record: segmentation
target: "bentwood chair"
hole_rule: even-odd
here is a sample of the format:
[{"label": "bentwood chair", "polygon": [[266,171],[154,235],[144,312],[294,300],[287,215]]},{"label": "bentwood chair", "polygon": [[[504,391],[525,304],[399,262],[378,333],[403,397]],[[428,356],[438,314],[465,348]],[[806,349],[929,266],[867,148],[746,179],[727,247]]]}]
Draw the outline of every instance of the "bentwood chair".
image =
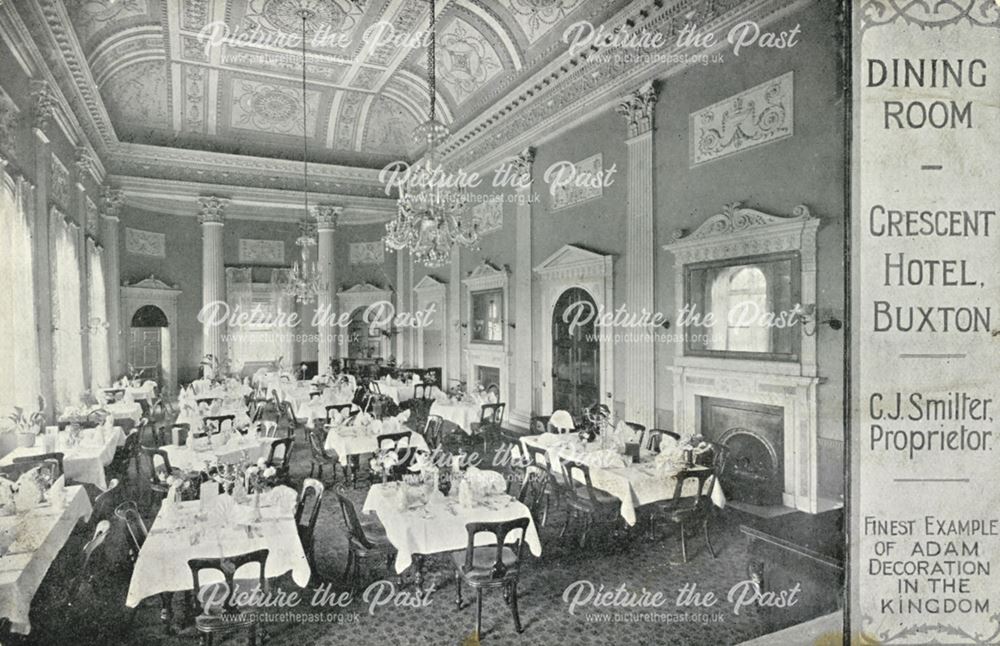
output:
[{"label": "bentwood chair", "polygon": [[122,503],[115,509],[114,515],[124,523],[130,539],[129,548],[129,557],[133,564],[136,560],[141,549],[148,535],[148,530],[142,518],[134,501],[129,500]]},{"label": "bentwood chair", "polygon": [[93,536],[84,546],[82,552],[83,561],[79,570],[69,583],[66,589],[66,606],[71,607],[78,602],[79,588],[84,584],[90,585],[95,575],[94,566],[95,555],[105,542],[111,527],[110,521],[105,519],[98,522],[95,528]]},{"label": "bentwood chair", "polygon": [[343,578],[350,582],[350,589],[353,593],[357,588],[360,579],[361,569],[361,564],[367,564],[369,558],[384,558],[387,570],[391,565],[395,551],[385,534],[384,529],[378,525],[362,525],[359,519],[354,505],[347,496],[344,487],[338,487],[337,496],[347,531],[348,541],[348,558]]},{"label": "bentwood chair", "polygon": [[[518,610],[517,588],[526,530],[530,522],[528,518],[523,517],[508,521],[467,523],[466,527],[468,542],[465,550],[451,553],[456,570],[457,608],[462,609],[462,582],[468,584],[476,593],[476,639],[482,638],[482,604],[483,590],[489,588],[502,588],[505,602],[510,607],[516,631],[523,632]],[[475,547],[476,536],[481,533],[492,534],[495,544]],[[508,536],[515,532],[515,539],[512,545],[508,544]]]},{"label": "bentwood chair", "polygon": [[91,522],[95,524],[103,520],[109,520],[117,506],[118,502],[123,490],[118,479],[112,479],[108,484],[107,489],[97,495],[94,499],[92,507]]},{"label": "bentwood chair", "polygon": [[277,470],[276,480],[284,484],[290,484],[290,462],[292,450],[293,438],[287,437],[271,441],[267,462],[268,465],[273,467]]},{"label": "bentwood chair", "polygon": [[301,491],[296,505],[295,516],[296,525],[300,541],[308,559],[312,572],[318,576],[318,569],[315,562],[314,553],[314,536],[316,523],[320,510],[325,488],[321,481],[311,478],[305,478],[303,482]]},{"label": "bentwood chair", "polygon": [[[581,549],[585,547],[587,536],[596,522],[609,522],[617,520],[620,511],[621,501],[617,498],[593,487],[588,465],[575,460],[562,458],[562,466],[567,492],[565,499],[568,513],[565,524],[560,533],[560,537],[564,536],[572,522],[577,521],[583,522],[579,541]],[[580,472],[582,482],[573,475]]]},{"label": "bentwood chair", "polygon": [[[267,581],[265,575],[266,562],[269,554],[269,549],[261,549],[230,557],[216,558],[197,558],[187,560],[193,581],[192,594],[193,598],[198,599],[201,588],[201,571],[206,570],[214,570],[221,573],[225,582],[226,596],[219,607],[204,606],[201,613],[195,618],[195,627],[200,634],[202,646],[212,646],[214,634],[227,633],[241,629],[249,629],[249,646],[256,646],[258,633],[264,630],[258,626],[255,613],[245,611],[236,605],[237,596],[248,594],[244,586],[238,587],[234,582],[236,571],[247,565],[256,565],[260,568],[257,583],[261,591],[267,591]],[[205,595],[209,598],[215,595]]]},{"label": "bentwood chair", "polygon": [[499,467],[507,481],[509,494],[515,494],[524,479],[525,467],[528,462],[521,447],[520,434],[515,431],[501,428],[496,433],[495,452],[490,460],[492,464]]}]

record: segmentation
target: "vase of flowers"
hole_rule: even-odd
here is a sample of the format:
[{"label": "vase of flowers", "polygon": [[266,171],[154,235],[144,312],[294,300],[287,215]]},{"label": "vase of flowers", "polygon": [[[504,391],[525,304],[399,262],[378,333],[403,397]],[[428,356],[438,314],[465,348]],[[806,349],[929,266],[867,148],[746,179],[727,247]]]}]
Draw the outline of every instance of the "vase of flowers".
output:
[{"label": "vase of flowers", "polygon": [[398,457],[395,450],[388,449],[386,450],[381,450],[372,457],[369,463],[370,469],[374,477],[379,478],[384,485],[388,480],[398,463]]},{"label": "vase of flowers", "polygon": [[26,414],[22,407],[15,407],[14,412],[8,417],[12,421],[17,433],[17,447],[30,448],[35,445],[36,438],[42,431],[44,427],[45,417],[44,413],[45,401],[43,397],[39,396],[38,401],[38,410],[30,414]]}]

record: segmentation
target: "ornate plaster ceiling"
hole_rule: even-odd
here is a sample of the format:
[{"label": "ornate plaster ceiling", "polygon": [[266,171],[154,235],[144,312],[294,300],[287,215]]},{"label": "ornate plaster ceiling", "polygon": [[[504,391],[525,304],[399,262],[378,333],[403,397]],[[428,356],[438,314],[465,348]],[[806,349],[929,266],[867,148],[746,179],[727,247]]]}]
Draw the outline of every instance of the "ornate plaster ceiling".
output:
[{"label": "ornate plaster ceiling", "polygon": [[[367,0],[356,5],[349,0],[65,0],[66,13],[120,142],[289,159],[301,158],[303,136],[300,44],[287,42],[287,35],[300,33],[302,26],[296,10],[304,4],[315,13],[307,25],[307,77],[305,133],[308,137],[311,161],[378,168],[390,160],[410,157],[410,131],[427,116],[425,53],[420,36],[428,24],[429,4],[424,0]],[[438,112],[456,130],[476,120],[507,92],[566,52],[561,36],[570,23],[585,19],[596,25],[628,3],[623,0],[438,0],[437,38]],[[236,41],[220,42],[225,30]]]}]

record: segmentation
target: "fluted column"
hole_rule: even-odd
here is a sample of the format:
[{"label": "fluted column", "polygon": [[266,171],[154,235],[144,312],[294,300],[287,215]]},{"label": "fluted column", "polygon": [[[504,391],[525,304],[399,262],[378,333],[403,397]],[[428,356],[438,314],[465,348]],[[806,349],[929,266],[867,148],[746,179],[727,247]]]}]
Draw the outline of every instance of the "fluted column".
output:
[{"label": "fluted column", "polygon": [[106,304],[107,308],[106,316],[109,324],[109,352],[112,377],[115,378],[124,373],[124,362],[126,342],[122,333],[123,327],[120,288],[121,284],[119,239],[120,231],[120,211],[125,198],[122,191],[106,185],[102,191],[100,206],[103,226],[102,239],[104,243]]},{"label": "fluted column", "polygon": [[339,345],[334,337],[343,331],[328,324],[336,320],[336,297],[337,285],[335,267],[335,233],[339,218],[343,209],[339,206],[321,204],[313,207],[313,215],[316,221],[318,241],[317,252],[317,267],[321,277],[322,288],[317,300],[317,309],[320,313],[318,335],[318,371],[322,373],[329,369],[330,364],[335,355],[335,348]]},{"label": "fluted column", "polygon": [[[86,204],[86,188],[84,184],[84,177],[88,172],[89,162],[85,155],[81,159],[79,149],[74,167],[75,178],[75,191],[72,200],[73,219],[79,224],[78,239],[79,294],[81,330],[81,354],[83,366],[83,382],[87,390],[92,387],[92,357],[90,323],[95,314],[91,313],[89,278],[91,271],[89,249],[87,242],[88,235],[92,233],[87,227]],[[102,314],[95,315],[102,318]]]},{"label": "fluted column", "polygon": [[514,360],[513,373],[514,397],[511,412],[511,421],[520,426],[528,426],[533,410],[534,376],[532,346],[533,341],[532,300],[531,226],[532,218],[531,183],[535,149],[527,148],[512,161],[512,172],[521,179],[517,183],[516,220],[516,247],[513,319],[517,326],[514,331]]},{"label": "fluted column", "polygon": [[48,203],[49,199],[50,140],[46,133],[53,119],[56,102],[46,81],[30,81],[30,91],[32,102],[32,130],[34,137],[36,192],[35,190],[34,219],[32,224],[34,261],[33,267],[37,295],[45,295],[35,299],[37,332],[38,338],[41,393],[46,402],[46,413],[50,415],[54,412],[55,392],[54,365],[54,344],[52,298],[53,290],[52,271],[54,256],[52,252]]},{"label": "fluted column", "polygon": [[[626,305],[633,315],[654,312],[653,268],[654,255],[653,204],[653,148],[654,112],[657,95],[652,82],[648,82],[625,98],[618,107],[618,112],[625,118],[628,134],[626,141],[628,152],[628,188],[625,266],[626,274]],[[626,345],[625,413],[627,419],[651,427],[655,425],[655,383],[653,329],[638,329],[628,331],[632,341]]]},{"label": "fluted column", "polygon": [[[224,210],[230,200],[214,196],[203,196],[198,199],[200,209],[198,218],[202,228],[203,268],[202,275],[203,297],[203,306],[220,301],[225,301],[225,280],[223,250],[223,234]],[[225,326],[212,324],[207,318],[203,323],[203,355],[210,354],[219,359],[225,356],[224,340]]]}]

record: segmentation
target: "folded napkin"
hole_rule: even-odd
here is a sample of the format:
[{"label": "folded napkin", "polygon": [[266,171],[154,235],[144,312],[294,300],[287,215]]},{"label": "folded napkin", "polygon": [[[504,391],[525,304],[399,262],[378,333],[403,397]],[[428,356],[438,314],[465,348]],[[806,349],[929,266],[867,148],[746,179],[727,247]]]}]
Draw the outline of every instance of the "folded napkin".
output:
[{"label": "folded napkin", "polygon": [[549,420],[549,424],[554,427],[560,429],[574,429],[575,427],[572,417],[566,410],[556,410],[551,416]]},{"label": "folded napkin", "polygon": [[411,411],[412,410],[408,409],[398,414],[394,417],[401,425],[410,419]]}]

